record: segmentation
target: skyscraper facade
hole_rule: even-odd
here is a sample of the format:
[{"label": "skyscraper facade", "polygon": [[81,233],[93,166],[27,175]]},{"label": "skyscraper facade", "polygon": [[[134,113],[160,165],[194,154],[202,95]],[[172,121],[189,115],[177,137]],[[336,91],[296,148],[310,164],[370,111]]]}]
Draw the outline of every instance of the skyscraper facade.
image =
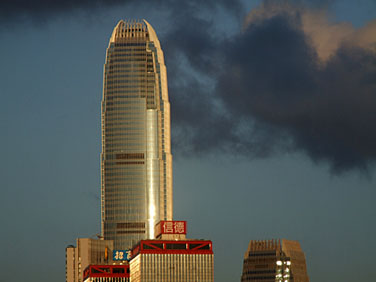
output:
[{"label": "skyscraper facade", "polygon": [[132,249],[132,257],[130,264],[131,281],[134,282],[214,282],[214,262],[212,244],[211,240],[194,240],[186,239],[184,240],[143,240]]},{"label": "skyscraper facade", "polygon": [[106,60],[104,67],[104,80],[102,106],[102,142],[101,165],[101,212],[102,234],[105,239],[114,240],[114,249],[128,249],[142,239],[154,239],[154,225],[161,220],[172,220],[172,158],[170,146],[170,105],[168,100],[167,77],[163,53],[158,39],[154,30],[147,21],[125,21],[121,20],[114,29],[107,49]]},{"label": "skyscraper facade", "polygon": [[251,281],[276,282],[274,281],[289,282],[309,282],[308,274],[307,274],[305,257],[298,241],[284,240],[251,240],[244,257],[243,271],[241,279],[242,282]]}]

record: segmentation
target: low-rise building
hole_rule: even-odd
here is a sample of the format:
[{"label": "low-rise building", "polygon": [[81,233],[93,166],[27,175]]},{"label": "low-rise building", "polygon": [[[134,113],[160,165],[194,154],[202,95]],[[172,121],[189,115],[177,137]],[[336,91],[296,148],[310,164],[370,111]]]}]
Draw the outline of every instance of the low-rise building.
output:
[{"label": "low-rise building", "polygon": [[78,238],[76,242],[76,246],[70,245],[66,248],[66,282],[83,282],[83,272],[86,267],[92,264],[102,265],[107,264],[111,264],[112,262],[113,240],[107,240],[87,238]]},{"label": "low-rise building", "polygon": [[208,240],[194,240],[185,238],[186,230],[186,222],[170,221],[161,221],[156,228],[156,236],[160,239],[148,240],[141,240],[132,250],[130,264],[131,282],[214,282],[214,271],[213,250],[212,241]]}]

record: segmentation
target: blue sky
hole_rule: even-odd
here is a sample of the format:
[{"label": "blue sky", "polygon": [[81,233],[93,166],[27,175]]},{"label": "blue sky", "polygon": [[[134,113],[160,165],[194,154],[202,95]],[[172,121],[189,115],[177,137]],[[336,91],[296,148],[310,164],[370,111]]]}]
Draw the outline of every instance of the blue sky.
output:
[{"label": "blue sky", "polygon": [[[100,230],[100,103],[102,92],[102,78],[106,47],[113,28],[121,18],[145,18],[153,25],[159,37],[166,57],[170,88],[171,107],[184,111],[186,99],[177,89],[186,95],[193,95],[192,102],[215,99],[227,106],[228,114],[237,110],[237,104],[227,103],[227,85],[218,84],[224,72],[213,67],[211,58],[204,67],[190,57],[183,59],[188,77],[176,66],[176,60],[193,53],[208,59],[204,49],[195,50],[191,44],[181,53],[177,53],[178,44],[173,41],[172,31],[180,23],[165,6],[148,8],[148,1],[144,5],[130,4],[93,8],[84,3],[80,9],[52,7],[50,11],[28,11],[5,2],[0,6],[17,20],[2,15],[0,33],[1,47],[0,122],[3,135],[0,142],[2,159],[0,172],[3,195],[0,199],[2,222],[0,262],[3,270],[0,281],[23,281],[26,275],[29,281],[60,281],[64,279],[65,247],[75,242],[75,238],[95,236]],[[189,143],[186,150],[179,149],[180,140],[174,143],[174,219],[188,221],[188,237],[213,239],[215,254],[215,282],[240,281],[243,256],[249,240],[280,238],[299,240],[306,255],[310,281],[328,282],[339,281],[373,281],[373,254],[376,250],[375,207],[373,201],[376,196],[376,176],[374,150],[367,145],[373,140],[374,133],[365,134],[359,130],[342,135],[364,139],[343,144],[354,144],[365,149],[356,159],[343,153],[338,155],[329,150],[316,154],[315,148],[336,139],[331,135],[321,138],[326,133],[319,131],[316,143],[303,142],[306,132],[295,134],[299,128],[285,122],[282,127],[268,115],[268,108],[261,112],[257,108],[245,113],[243,123],[256,122],[258,130],[250,134],[261,138],[262,143],[252,142],[252,146],[270,144],[260,151],[251,146],[237,135],[228,137],[220,119],[213,113],[213,120],[204,120],[202,129],[194,127],[184,114],[171,116],[176,139],[187,130]],[[239,9],[228,8],[224,0],[219,8],[201,6],[193,0],[195,15],[185,15],[187,19],[207,19],[219,45],[234,48],[233,38],[243,38],[241,33],[244,17],[250,12],[260,8],[259,1],[251,5],[242,2]],[[320,7],[311,3],[304,4],[306,11],[327,9],[329,20],[336,23],[351,22],[355,28],[353,39],[365,25],[376,18],[376,3],[370,0],[352,1],[322,1]],[[363,107],[370,124],[359,123],[355,128],[374,128],[375,114]],[[348,122],[355,120],[363,101],[354,104],[354,120],[345,116],[349,111],[342,113],[341,120]],[[226,142],[216,142],[213,136],[205,134],[206,145],[194,138],[206,132],[214,133]],[[365,75],[375,84],[375,65],[370,64]],[[205,79],[196,81],[200,90],[195,92],[194,79],[206,70],[209,74]],[[261,30],[249,30],[250,37],[243,41],[252,45],[252,36]],[[289,7],[301,7],[301,3],[289,1]],[[228,54],[226,49],[218,48],[218,54]],[[313,108],[312,116],[317,117],[316,112],[323,108]],[[343,164],[339,170],[333,170],[338,163]],[[189,29],[190,24],[183,22],[183,28]],[[258,89],[270,93],[260,84]],[[218,91],[218,97],[211,93],[213,89]],[[233,146],[246,151],[233,150]],[[372,63],[372,53],[367,53]],[[282,137],[287,135],[287,145]]]}]

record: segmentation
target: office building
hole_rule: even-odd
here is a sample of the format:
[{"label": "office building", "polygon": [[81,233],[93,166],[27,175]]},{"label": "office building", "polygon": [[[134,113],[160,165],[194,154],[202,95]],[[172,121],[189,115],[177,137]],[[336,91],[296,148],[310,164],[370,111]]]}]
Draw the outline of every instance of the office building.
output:
[{"label": "office building", "polygon": [[149,240],[141,240],[132,250],[132,257],[130,261],[131,282],[214,282],[214,267],[212,241],[208,240],[194,240],[185,238],[186,230],[186,222],[182,221],[164,221],[159,224],[156,229],[160,228],[160,234],[158,234],[159,239]]},{"label": "office building", "polygon": [[290,258],[291,262],[291,271],[293,274],[294,278],[293,282],[308,282],[309,280],[308,276],[305,256],[298,241],[287,240],[283,239],[282,242],[282,251],[285,256]]},{"label": "office building", "polygon": [[309,282],[308,274],[307,274],[305,257],[298,241],[294,241],[282,239],[283,240],[267,240],[261,241],[255,240],[251,240],[244,257],[243,271],[241,279],[242,282],[250,281],[269,282],[275,281],[292,282]]},{"label": "office building", "polygon": [[83,272],[86,267],[91,264],[105,264],[112,263],[112,258],[111,256],[113,248],[113,241],[109,240],[103,240],[88,238],[78,238],[76,242],[76,246],[71,245],[66,248],[66,282],[83,282]]},{"label": "office building", "polygon": [[167,79],[164,57],[159,41],[154,30],[147,21],[125,21],[121,20],[114,29],[107,50],[106,61],[104,67],[104,80],[102,106],[102,142],[101,165],[101,212],[102,234],[105,239],[114,240],[114,249],[129,249],[142,239],[154,239],[154,226],[161,220],[171,220],[173,216],[172,189],[172,158],[170,144],[170,105],[168,100]]},{"label": "office building", "polygon": [[89,265],[84,271],[84,282],[129,282],[130,280],[129,265]]}]

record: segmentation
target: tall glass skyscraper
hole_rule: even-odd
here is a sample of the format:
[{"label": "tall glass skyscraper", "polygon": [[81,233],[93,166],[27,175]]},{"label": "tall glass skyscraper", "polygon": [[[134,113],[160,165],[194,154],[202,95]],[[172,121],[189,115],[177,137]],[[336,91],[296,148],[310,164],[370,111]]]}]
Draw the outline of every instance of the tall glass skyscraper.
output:
[{"label": "tall glass skyscraper", "polygon": [[154,225],[161,220],[172,220],[173,215],[172,182],[172,159],[170,142],[170,105],[168,100],[167,77],[163,53],[158,39],[154,30],[147,21],[125,21],[121,20],[114,29],[107,50],[106,61],[104,67],[104,80],[102,106],[101,198],[101,211],[102,233],[105,239],[114,240],[114,249],[128,249],[142,239],[149,239],[154,238]]}]

